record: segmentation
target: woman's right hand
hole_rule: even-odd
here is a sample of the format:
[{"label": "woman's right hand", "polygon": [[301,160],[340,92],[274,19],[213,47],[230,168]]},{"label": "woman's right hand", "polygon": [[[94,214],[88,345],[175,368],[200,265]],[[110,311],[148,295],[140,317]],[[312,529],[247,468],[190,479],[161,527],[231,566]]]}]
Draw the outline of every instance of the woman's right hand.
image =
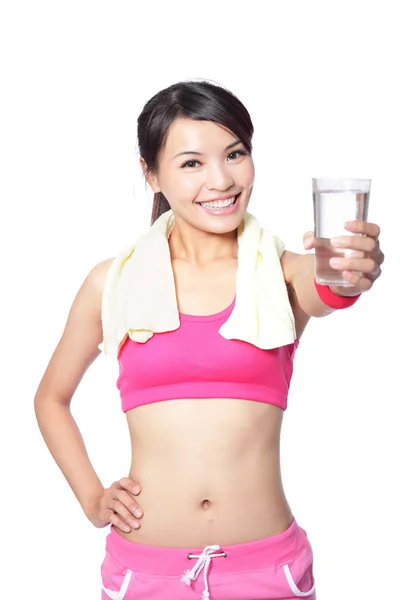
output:
[{"label": "woman's right hand", "polygon": [[140,494],[141,489],[138,483],[129,478],[125,477],[115,482],[108,488],[104,489],[103,495],[97,499],[96,504],[86,513],[88,518],[96,528],[103,528],[110,524],[127,533],[134,529],[140,528],[140,523],[138,519],[143,516],[143,511],[137,503],[133,496]]}]

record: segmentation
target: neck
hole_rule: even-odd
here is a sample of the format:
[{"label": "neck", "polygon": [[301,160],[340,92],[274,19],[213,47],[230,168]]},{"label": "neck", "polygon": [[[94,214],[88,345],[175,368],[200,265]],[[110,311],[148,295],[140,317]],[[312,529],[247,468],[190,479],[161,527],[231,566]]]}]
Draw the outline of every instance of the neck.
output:
[{"label": "neck", "polygon": [[237,241],[237,231],[221,234],[217,234],[201,231],[181,222],[177,219],[169,239],[169,246],[172,259],[179,259],[196,264],[205,264],[217,259],[237,257],[238,246]]}]

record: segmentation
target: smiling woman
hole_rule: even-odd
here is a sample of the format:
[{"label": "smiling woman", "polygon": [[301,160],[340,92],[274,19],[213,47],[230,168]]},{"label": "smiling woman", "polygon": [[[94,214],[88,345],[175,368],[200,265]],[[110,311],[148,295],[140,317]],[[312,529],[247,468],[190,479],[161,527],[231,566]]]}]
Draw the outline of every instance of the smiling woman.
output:
[{"label": "smiling woman", "polygon": [[[250,199],[254,178],[254,167],[252,157],[252,145],[253,125],[248,111],[234,95],[223,88],[206,83],[189,82],[175,85],[160,92],[147,103],[138,120],[138,134],[141,166],[155,196],[152,219],[152,223],[164,212],[172,208],[175,216],[182,214],[193,224],[199,225],[196,220],[206,218],[206,214],[226,216],[233,215],[230,223],[203,221],[211,228],[216,227],[215,233],[222,233],[224,228],[232,231],[231,223],[240,223]],[[229,205],[221,206],[218,202],[235,198],[234,209]],[[197,212],[188,213],[189,202],[193,208],[201,209],[204,214]]]},{"label": "smiling woman", "polygon": [[[161,149],[156,169],[150,167],[143,156],[148,154],[145,148],[141,154],[141,164],[147,180],[156,196],[153,220],[157,218],[167,209],[172,209],[176,220],[183,219],[197,228],[208,230],[213,233],[232,233],[243,219],[251,196],[254,179],[254,166],[251,154],[251,145],[246,149],[244,142],[236,139],[233,133],[220,124],[211,121],[195,120],[179,117],[169,126],[168,135]],[[196,148],[196,150],[177,152],[180,148]],[[182,154],[191,157],[182,163],[181,158]],[[222,217],[216,221],[215,216]],[[212,215],[212,220],[206,215]],[[163,202],[162,209],[159,202]]]},{"label": "smiling woman", "polygon": [[[283,242],[259,226],[257,219],[248,212],[255,176],[252,148],[253,125],[248,111],[232,92],[206,82],[181,82],[161,91],[148,101],[137,121],[141,168],[154,194],[152,227],[128,249],[92,268],[75,299],[63,334],[35,396],[36,413],[44,438],[90,521],[97,527],[111,526],[101,567],[103,598],[144,600],[152,598],[234,600],[291,600],[300,596],[315,600],[312,549],[305,530],[296,522],[284,493],[280,464],[280,436],[297,348],[310,317],[331,314],[334,302],[325,303],[314,284],[315,256],[285,251]],[[99,356],[99,348],[119,360],[118,386],[131,440],[129,475],[104,488],[91,465],[81,437],[68,408],[73,394],[88,366]],[[379,249],[372,224],[357,241],[373,248],[368,268],[375,267]],[[355,299],[341,298],[340,309],[353,303]],[[140,508],[134,499],[140,492]]]}]

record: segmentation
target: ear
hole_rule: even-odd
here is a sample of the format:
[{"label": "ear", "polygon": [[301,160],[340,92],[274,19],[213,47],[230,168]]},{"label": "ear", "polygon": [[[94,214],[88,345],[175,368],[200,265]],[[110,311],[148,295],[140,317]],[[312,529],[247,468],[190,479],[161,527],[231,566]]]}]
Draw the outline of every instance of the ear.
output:
[{"label": "ear", "polygon": [[150,186],[154,194],[160,192],[162,192],[161,191],[156,174],[149,172],[147,165],[145,161],[141,156],[140,159],[140,165],[142,169],[144,175],[147,182]]}]

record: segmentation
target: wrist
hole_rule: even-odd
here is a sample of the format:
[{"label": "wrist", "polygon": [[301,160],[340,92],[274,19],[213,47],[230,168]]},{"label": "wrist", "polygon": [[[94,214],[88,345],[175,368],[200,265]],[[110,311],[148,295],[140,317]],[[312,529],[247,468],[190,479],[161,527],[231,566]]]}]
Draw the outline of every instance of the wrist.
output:
[{"label": "wrist", "polygon": [[100,501],[104,494],[105,490],[104,488],[98,490],[95,494],[92,495],[83,502],[81,504],[82,509],[85,514],[90,520],[92,515],[97,512],[100,505]]},{"label": "wrist", "polygon": [[317,292],[322,302],[331,308],[336,309],[342,309],[347,308],[351,306],[358,300],[361,295],[361,293],[351,296],[345,296],[337,294],[334,290],[342,289],[346,286],[330,286],[324,285],[317,283],[316,278],[314,278],[314,284]]}]

